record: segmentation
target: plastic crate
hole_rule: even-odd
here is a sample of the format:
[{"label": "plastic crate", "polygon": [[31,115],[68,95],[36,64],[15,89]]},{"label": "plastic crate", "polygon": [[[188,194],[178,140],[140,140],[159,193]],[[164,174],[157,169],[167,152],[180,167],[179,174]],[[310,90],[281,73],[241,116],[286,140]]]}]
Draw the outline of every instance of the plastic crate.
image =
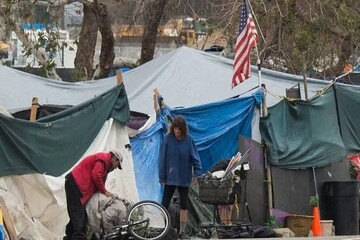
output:
[{"label": "plastic crate", "polygon": [[235,199],[231,195],[233,187],[233,179],[229,178],[225,180],[210,178],[212,179],[200,179],[199,184],[199,198],[202,202],[210,204],[222,205],[225,204],[233,204]]}]

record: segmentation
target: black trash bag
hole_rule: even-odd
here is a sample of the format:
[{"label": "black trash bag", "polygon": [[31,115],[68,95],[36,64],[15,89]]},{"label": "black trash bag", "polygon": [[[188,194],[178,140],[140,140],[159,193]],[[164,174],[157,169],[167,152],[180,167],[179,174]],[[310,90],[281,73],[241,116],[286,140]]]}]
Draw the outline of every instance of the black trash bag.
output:
[{"label": "black trash bag", "polygon": [[266,238],[277,237],[274,230],[268,227],[264,226],[253,226],[254,237],[257,238]]},{"label": "black trash bag", "polygon": [[221,239],[230,239],[247,238],[251,238],[255,235],[251,226],[245,225],[241,226],[241,225],[232,226],[228,225],[230,226],[224,226],[220,228],[217,229],[217,234],[220,240]]}]

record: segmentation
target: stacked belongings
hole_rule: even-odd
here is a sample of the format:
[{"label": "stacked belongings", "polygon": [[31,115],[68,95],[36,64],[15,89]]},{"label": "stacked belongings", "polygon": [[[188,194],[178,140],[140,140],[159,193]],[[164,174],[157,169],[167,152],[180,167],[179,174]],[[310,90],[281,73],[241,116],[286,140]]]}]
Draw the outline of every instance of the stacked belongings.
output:
[{"label": "stacked belongings", "polygon": [[117,196],[107,197],[99,192],[96,192],[90,199],[86,205],[86,210],[88,218],[88,223],[90,228],[88,233],[90,238],[91,235],[93,239],[100,239],[101,234],[104,232],[108,233],[113,231],[114,227],[126,224],[126,217],[129,211],[134,204],[126,199],[120,198]]},{"label": "stacked belongings", "polygon": [[[219,238],[229,238],[252,237],[253,233],[251,226],[251,218],[248,206],[246,200],[246,188],[244,184],[246,179],[246,172],[249,168],[248,158],[250,149],[242,156],[239,151],[230,161],[221,162],[211,170],[202,176],[199,182],[199,198],[202,202],[214,205],[214,224],[211,226],[215,226]],[[244,221],[244,213],[247,213],[248,219]],[[234,216],[236,216],[236,220],[234,220]]]}]

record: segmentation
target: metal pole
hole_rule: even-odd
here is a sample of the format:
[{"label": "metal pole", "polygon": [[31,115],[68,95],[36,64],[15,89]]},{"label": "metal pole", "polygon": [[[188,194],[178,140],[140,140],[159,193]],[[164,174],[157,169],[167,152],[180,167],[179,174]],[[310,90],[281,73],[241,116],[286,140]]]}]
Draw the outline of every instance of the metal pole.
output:
[{"label": "metal pole", "polygon": [[[264,147],[263,148],[264,162],[264,166],[266,170],[266,177],[267,189],[268,195],[267,193],[268,201],[268,211],[270,217],[272,215],[273,203],[272,185],[271,168],[271,167],[269,163],[268,164],[267,151],[266,146]],[[262,105],[262,115],[260,116],[267,116],[267,107],[265,103],[266,103],[266,88],[265,84],[262,84],[262,89],[264,93],[264,97]]]},{"label": "metal pole", "polygon": [[312,167],[313,176],[315,189],[315,194],[318,198],[319,195],[318,194],[317,183],[315,171],[315,167]]},{"label": "metal pole", "polygon": [[308,100],[308,88],[307,83],[306,68],[306,56],[304,52],[303,63],[303,74],[304,84],[305,100]]},{"label": "metal pole", "polygon": [[[267,146],[263,147],[264,162],[264,166],[266,170],[266,178],[268,194],[268,204],[269,216],[271,216],[272,215],[273,203],[272,184],[271,175],[271,167],[269,163],[268,164],[268,160],[266,152],[267,151],[266,147]],[[262,102],[261,105],[260,116],[262,117],[267,116],[266,95],[266,88],[265,84],[262,84],[261,77],[261,61],[259,56],[260,54],[259,53],[257,44],[255,44],[255,47],[257,55],[258,76],[258,83],[259,89],[262,89],[264,93],[264,97]],[[252,14],[254,17],[256,22],[258,21],[257,20],[251,6],[250,1],[248,1]],[[264,38],[259,25],[260,33],[264,42],[266,42]]]},{"label": "metal pole", "polygon": [[61,60],[63,68],[64,66],[64,46],[62,46],[62,59]]},{"label": "metal pole", "polygon": [[[306,67],[306,55],[304,52],[303,63],[303,70],[304,86],[305,96],[305,100],[308,100],[308,91],[307,84]],[[315,167],[312,167],[313,178],[314,182],[315,192],[316,197],[318,197],[317,181],[316,180]],[[318,205],[319,207],[319,202]]]},{"label": "metal pole", "polygon": [[[267,151],[266,147],[267,146],[263,147],[264,162],[264,166],[266,170],[266,178],[268,195],[268,206],[269,216],[271,216],[272,215],[273,203],[272,184],[271,175],[271,167],[268,161],[267,155],[266,151]],[[259,57],[259,54],[257,45],[256,43],[255,47],[257,54],[258,77],[258,81],[259,89],[260,89],[264,92],[264,96],[263,100],[261,104],[260,116],[262,117],[267,116],[266,95],[266,88],[265,84],[262,84],[261,75],[261,61]]]}]

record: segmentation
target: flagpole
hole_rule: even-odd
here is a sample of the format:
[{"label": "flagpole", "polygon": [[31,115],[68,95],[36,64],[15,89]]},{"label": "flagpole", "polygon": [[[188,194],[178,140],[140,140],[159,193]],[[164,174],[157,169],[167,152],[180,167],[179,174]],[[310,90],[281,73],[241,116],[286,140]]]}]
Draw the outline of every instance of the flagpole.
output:
[{"label": "flagpole", "polygon": [[260,90],[261,88],[261,83],[262,85],[261,78],[261,63],[259,55],[258,46],[256,43],[255,47],[257,55],[257,59],[258,75],[258,86]]},{"label": "flagpole", "polygon": [[[265,144],[263,144],[264,168],[265,166],[266,172],[266,176],[268,204],[268,213],[270,217],[272,214],[273,204],[272,183],[271,165],[269,164],[267,154],[267,149]],[[264,96],[261,105],[260,113],[260,117],[264,117],[267,116],[266,95],[266,88],[265,84],[262,84],[261,73],[261,63],[260,56],[257,43],[256,42],[255,47],[257,56],[258,78],[258,82],[259,90],[263,90]],[[250,6],[251,12],[254,17],[255,21],[258,23],[249,0],[246,0]],[[259,28],[263,40],[264,40],[265,43],[265,38],[263,37],[261,29]],[[262,138],[262,143],[264,143],[263,140]]]},{"label": "flagpole", "polygon": [[[266,146],[267,145],[263,144],[265,146],[263,150],[264,160],[264,166],[266,170],[266,177],[267,189],[268,195],[267,193],[268,201],[268,206],[269,216],[271,216],[272,215],[273,203],[272,186],[271,167],[268,161],[267,155]],[[266,88],[265,84],[262,84],[261,77],[261,61],[259,55],[257,44],[256,45],[257,59],[258,75],[258,79],[259,89],[263,91],[264,95],[261,105],[260,113],[260,117],[264,117],[267,116],[266,95]]]}]

